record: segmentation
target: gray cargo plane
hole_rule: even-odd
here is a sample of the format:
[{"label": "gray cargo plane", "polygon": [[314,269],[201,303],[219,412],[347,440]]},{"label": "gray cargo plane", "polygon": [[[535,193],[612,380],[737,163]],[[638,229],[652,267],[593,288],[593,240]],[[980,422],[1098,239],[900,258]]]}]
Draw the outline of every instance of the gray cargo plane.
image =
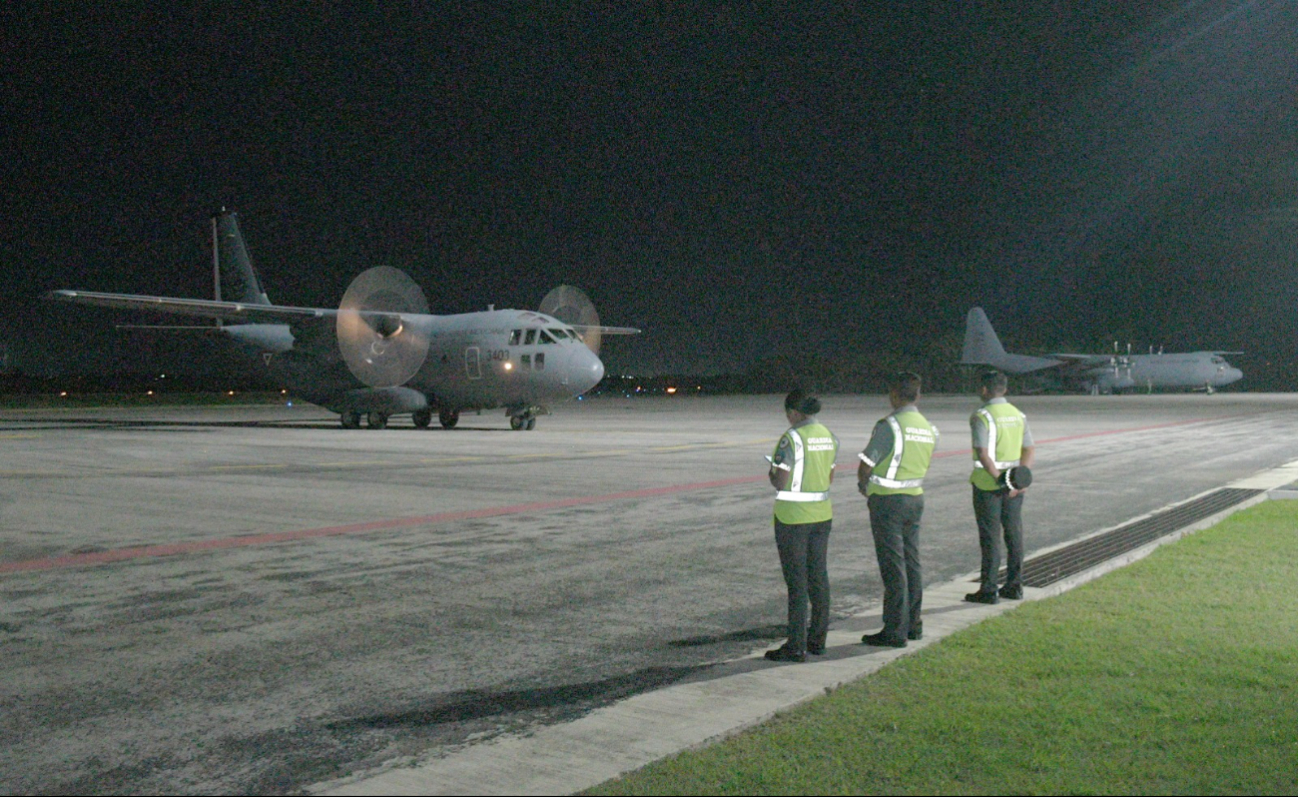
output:
[{"label": "gray cargo plane", "polygon": [[1199,389],[1211,393],[1216,388],[1242,379],[1242,371],[1230,365],[1222,356],[1233,352],[1205,351],[1187,353],[1113,354],[1052,354],[1042,357],[1012,354],[1005,351],[982,308],[976,307],[970,310],[967,317],[961,364],[991,366],[1007,373],[1018,374],[1054,369],[1065,383],[1093,393],[1108,393],[1139,388],[1151,389]]},{"label": "gray cargo plane", "polygon": [[343,428],[359,428],[363,417],[370,428],[384,428],[393,414],[410,413],[416,426],[428,427],[436,410],[442,427],[454,428],[462,411],[504,408],[513,430],[534,429],[537,415],[548,414],[550,405],[581,395],[601,381],[605,369],[597,354],[602,334],[638,334],[638,329],[602,326],[590,300],[578,289],[563,285],[546,295],[538,310],[494,310],[452,315],[430,315],[422,291],[407,275],[392,267],[376,267],[362,273],[349,285],[338,308],[307,308],[272,304],[263,289],[248,254],[235,213],[223,211],[212,216],[214,300],[206,300],[67,290],[50,291],[45,298],[72,303],[213,319],[213,325],[197,327],[151,327],[155,329],[197,329],[232,342],[295,395],[340,414]]}]

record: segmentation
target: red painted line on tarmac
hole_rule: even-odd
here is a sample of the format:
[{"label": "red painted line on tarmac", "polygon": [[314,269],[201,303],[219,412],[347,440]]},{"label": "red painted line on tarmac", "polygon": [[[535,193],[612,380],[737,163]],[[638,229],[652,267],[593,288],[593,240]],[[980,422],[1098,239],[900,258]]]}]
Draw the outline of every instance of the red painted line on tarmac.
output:
[{"label": "red painted line on tarmac", "polygon": [[0,574],[7,573],[97,565],[149,557],[159,557],[213,550],[253,546],[315,538],[517,514],[531,514],[568,507],[615,501],[655,497],[674,493],[739,485],[767,478],[763,476],[736,478],[621,492],[603,495],[576,497],[517,505],[494,507],[336,526],[159,545],[137,547],[20,561],[0,564]]},{"label": "red painted line on tarmac", "polygon": [[[0,563],[0,574],[97,565],[150,557],[163,557],[205,551],[254,546],[307,539],[519,514],[530,514],[576,506],[655,497],[677,493],[764,482],[769,478],[763,475],[750,476],[555,500],[516,505],[494,507],[336,526],[149,546],[142,546],[5,563]],[[1201,418],[1139,427],[1092,432],[1043,440],[1038,445],[1166,428],[1223,419],[1219,418]],[[969,455],[972,449],[937,452],[933,458]]]}]

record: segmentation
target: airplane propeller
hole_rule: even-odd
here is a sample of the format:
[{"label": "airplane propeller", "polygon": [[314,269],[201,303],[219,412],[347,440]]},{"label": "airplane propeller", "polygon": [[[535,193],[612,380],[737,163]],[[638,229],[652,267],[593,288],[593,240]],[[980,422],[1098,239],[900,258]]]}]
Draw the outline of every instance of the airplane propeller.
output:
[{"label": "airplane propeller", "polygon": [[429,340],[410,326],[402,315],[428,314],[427,301],[418,285],[404,273],[396,268],[380,266],[365,271],[354,279],[343,296],[337,316],[336,331],[340,351],[351,372],[368,387],[381,388],[400,386],[410,380],[424,363],[429,347]]},{"label": "airplane propeller", "polygon": [[599,317],[593,303],[583,291],[570,285],[560,285],[545,295],[537,311],[551,316],[573,327],[593,353],[598,354],[601,345],[602,331]]}]

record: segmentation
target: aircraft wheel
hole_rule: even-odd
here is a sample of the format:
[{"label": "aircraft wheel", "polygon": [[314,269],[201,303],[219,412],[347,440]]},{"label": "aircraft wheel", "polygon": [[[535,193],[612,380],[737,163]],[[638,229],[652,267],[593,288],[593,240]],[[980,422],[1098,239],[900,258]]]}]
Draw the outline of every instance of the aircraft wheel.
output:
[{"label": "aircraft wheel", "polygon": [[419,428],[426,428],[430,426],[432,417],[432,411],[428,409],[418,410],[412,413],[412,419],[415,426]]},{"label": "aircraft wheel", "polygon": [[511,416],[510,421],[510,425],[511,429],[517,431],[523,429],[526,423],[526,419],[522,416]]},{"label": "aircraft wheel", "polygon": [[367,426],[371,429],[381,429],[386,428],[389,416],[385,413],[377,412],[370,412],[367,417]]},{"label": "aircraft wheel", "polygon": [[460,414],[458,410],[450,410],[444,409],[439,411],[439,421],[443,428],[448,429],[454,428],[458,422]]},{"label": "aircraft wheel", "polygon": [[341,426],[346,429],[356,429],[360,427],[361,416],[359,412],[350,411],[341,413],[340,418]]},{"label": "aircraft wheel", "polygon": [[529,417],[526,422],[526,429],[530,431],[534,429],[536,424],[536,419],[533,417]]}]

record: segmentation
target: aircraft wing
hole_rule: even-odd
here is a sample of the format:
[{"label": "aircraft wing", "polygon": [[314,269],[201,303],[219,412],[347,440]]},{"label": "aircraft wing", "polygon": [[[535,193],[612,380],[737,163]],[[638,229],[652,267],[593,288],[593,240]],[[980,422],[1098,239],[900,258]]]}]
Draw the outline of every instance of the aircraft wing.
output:
[{"label": "aircraft wing", "polygon": [[1063,365],[1065,361],[1060,359],[1006,353],[1002,352],[982,356],[968,355],[962,358],[960,365],[983,365],[992,367],[1011,374],[1023,374]]},{"label": "aircraft wing", "polygon": [[136,295],[73,290],[54,290],[44,295],[46,299],[87,305],[121,309],[149,311],[175,315],[237,321],[268,323],[290,323],[307,319],[332,317],[338,313],[335,309],[305,308],[275,305],[262,305],[237,302]]},{"label": "aircraft wing", "polygon": [[1082,366],[1089,365],[1110,365],[1114,357],[1123,355],[1105,355],[1085,354],[1053,353],[1048,356],[1073,364]]}]

